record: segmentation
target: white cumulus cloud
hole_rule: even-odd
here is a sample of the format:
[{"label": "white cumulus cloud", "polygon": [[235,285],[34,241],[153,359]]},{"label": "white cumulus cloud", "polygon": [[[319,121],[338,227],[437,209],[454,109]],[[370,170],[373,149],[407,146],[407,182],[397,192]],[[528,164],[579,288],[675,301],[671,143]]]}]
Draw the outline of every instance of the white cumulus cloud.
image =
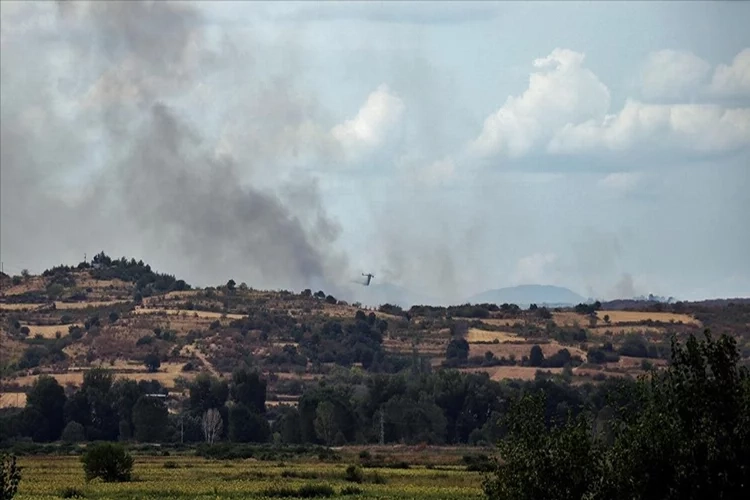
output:
[{"label": "white cumulus cloud", "polygon": [[383,143],[389,134],[402,117],[405,106],[401,98],[391,92],[387,85],[382,84],[368,96],[366,101],[355,117],[333,127],[331,133],[348,155],[359,155],[375,148]]},{"label": "white cumulus cloud", "polygon": [[750,48],[746,48],[735,57],[730,65],[720,64],[714,72],[710,87],[712,93],[724,96],[750,96]]},{"label": "white cumulus cloud", "polygon": [[644,95],[649,98],[678,98],[691,96],[701,91],[701,87],[708,83],[711,71],[711,65],[706,61],[691,52],[667,49],[653,52],[648,56],[641,73],[641,88]]},{"label": "white cumulus cloud", "polygon": [[647,104],[629,99],[619,113],[607,115],[603,120],[591,120],[577,124],[569,124],[560,129],[550,142],[548,148],[551,153],[576,153],[597,150],[609,150],[622,151],[635,148],[676,149],[703,153],[732,151],[750,145],[750,108],[727,109],[717,105],[680,104],[674,105]]},{"label": "white cumulus cloud", "polygon": [[538,145],[547,141],[557,129],[569,123],[578,123],[591,119],[601,119],[607,111],[610,101],[610,94],[607,88],[592,71],[583,67],[584,55],[571,50],[556,48],[549,56],[535,60],[533,64],[537,70],[530,75],[528,88],[518,97],[510,96],[499,110],[486,118],[480,136],[469,145],[472,151],[481,156],[505,154],[511,157],[522,156]]}]

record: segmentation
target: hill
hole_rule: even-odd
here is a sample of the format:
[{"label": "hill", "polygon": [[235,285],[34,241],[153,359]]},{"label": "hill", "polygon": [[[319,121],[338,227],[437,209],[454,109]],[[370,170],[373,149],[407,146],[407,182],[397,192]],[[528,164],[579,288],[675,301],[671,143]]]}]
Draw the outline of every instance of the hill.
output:
[{"label": "hill", "polygon": [[434,298],[414,292],[401,286],[388,283],[374,283],[368,286],[362,286],[355,289],[347,295],[347,299],[351,302],[358,302],[369,307],[377,307],[384,304],[388,304],[397,305],[403,308],[407,308],[417,304],[437,304],[441,302]]},{"label": "hill", "polygon": [[526,307],[531,304],[555,306],[569,306],[585,302],[585,298],[567,288],[549,285],[520,285],[517,286],[485,291],[469,298],[469,303],[488,303],[501,304],[505,303],[516,304],[522,307]]}]

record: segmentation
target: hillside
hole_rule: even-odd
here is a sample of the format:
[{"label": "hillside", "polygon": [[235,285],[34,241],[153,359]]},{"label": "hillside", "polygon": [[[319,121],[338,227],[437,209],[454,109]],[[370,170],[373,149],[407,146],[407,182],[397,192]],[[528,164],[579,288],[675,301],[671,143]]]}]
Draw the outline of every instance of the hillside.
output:
[{"label": "hillside", "polygon": [[500,304],[504,303],[515,304],[525,307],[531,304],[554,306],[572,306],[586,301],[585,298],[567,288],[549,285],[520,285],[517,286],[486,291],[470,297],[468,301],[472,303],[491,303]]},{"label": "hillside", "polygon": [[[525,310],[512,303],[574,302],[582,298],[563,287],[529,286],[491,291],[474,298],[482,304],[444,307],[419,305],[406,310],[396,305],[360,309],[321,291],[261,291],[232,281],[220,286],[194,290],[185,281],[153,271],[146,263],[98,255],[93,263],[52,268],[40,276],[12,277],[0,294],[0,333],[5,406],[23,405],[26,391],[41,374],[51,375],[65,386],[80,387],[86,373],[94,367],[108,367],[116,377],[157,384],[172,395],[175,410],[187,396],[191,382],[202,373],[228,380],[236,368],[244,365],[260,372],[267,382],[268,407],[293,405],[320,380],[347,377],[350,371],[367,374],[432,373],[448,369],[486,376],[488,380],[558,378],[574,385],[601,381],[613,377],[633,377],[667,363],[671,335],[700,334],[705,327],[736,336],[745,358],[750,357],[750,304],[694,305],[688,303],[652,304],[645,310],[594,310],[592,306],[550,309],[541,306]],[[539,346],[541,358],[532,356],[533,346]]]}]

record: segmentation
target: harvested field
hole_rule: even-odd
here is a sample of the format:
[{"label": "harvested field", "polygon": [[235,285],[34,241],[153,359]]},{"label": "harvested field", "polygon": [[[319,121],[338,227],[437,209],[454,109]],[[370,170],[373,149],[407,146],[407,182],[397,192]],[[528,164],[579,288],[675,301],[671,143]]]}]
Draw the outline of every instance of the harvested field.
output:
[{"label": "harvested field", "polygon": [[57,325],[24,325],[29,328],[30,332],[28,336],[32,338],[36,337],[37,335],[41,335],[43,338],[52,339],[56,338],[56,334],[59,332],[61,337],[68,334],[69,327],[76,326],[82,327],[82,324],[61,324]]},{"label": "harvested field", "polygon": [[545,368],[541,369],[536,367],[506,366],[502,366],[500,367],[495,367],[493,372],[490,374],[490,378],[495,381],[507,379],[534,380],[538,371],[550,373],[561,373],[563,368]]},{"label": "harvested field", "polygon": [[143,307],[134,309],[134,313],[140,315],[157,315],[180,316],[188,318],[191,317],[206,319],[245,319],[247,315],[228,313],[205,311],[168,309],[148,308],[141,308]]},{"label": "harvested field", "polygon": [[577,324],[583,326],[588,324],[588,319],[586,316],[578,314],[574,312],[552,312],[554,323],[559,326],[574,326]]},{"label": "harvested field", "polygon": [[498,326],[503,327],[512,326],[518,322],[522,322],[522,319],[500,319],[493,318],[489,319],[482,319],[481,322],[488,325],[493,326]]},{"label": "harvested field", "polygon": [[686,324],[701,325],[699,321],[692,317],[686,314],[678,314],[666,312],[650,312],[628,311],[607,311],[603,310],[597,312],[597,317],[603,321],[605,315],[608,315],[611,323],[615,324],[622,323],[633,323],[649,321],[668,323],[673,322],[677,323],[681,322]]},{"label": "harvested field", "polygon": [[15,408],[24,407],[26,403],[26,393],[12,392],[0,394],[0,408]]},{"label": "harvested field", "polygon": [[601,322],[598,326],[590,330],[595,335],[606,335],[608,331],[611,335],[625,335],[631,333],[658,334],[666,334],[665,330],[657,327],[643,326],[638,325],[634,326],[619,326],[607,325],[601,326]]},{"label": "harvested field", "polygon": [[[509,358],[512,354],[517,360],[521,360],[523,356],[529,356],[530,351],[535,342],[527,341],[522,343],[510,343],[508,342],[496,344],[471,344],[469,356],[482,356],[488,351],[492,352],[498,358],[502,357]],[[566,349],[570,352],[571,356],[579,356],[584,360],[586,357],[586,353],[578,347],[560,344],[554,341],[546,343],[538,343],[545,357],[549,357],[555,354],[562,349]]]},{"label": "harvested field", "polygon": [[496,340],[499,342],[504,342],[524,340],[513,332],[499,332],[487,331],[474,328],[470,328],[466,336],[466,340],[470,343],[485,342],[492,342]]},{"label": "harvested field", "polygon": [[0,310],[15,311],[31,311],[45,306],[47,304],[29,303],[22,303],[14,304],[0,303]]},{"label": "harvested field", "polygon": [[105,307],[122,304],[125,304],[129,302],[128,300],[111,300],[107,301],[99,301],[77,302],[65,302],[55,301],[55,308],[58,310],[83,309],[88,308],[92,308]]},{"label": "harvested field", "polygon": [[[174,388],[176,377],[183,377],[189,380],[196,376],[197,372],[182,372],[171,369],[170,371],[163,370],[153,373],[149,373],[144,370],[137,372],[115,372],[115,377],[128,379],[138,381],[144,380],[145,381],[156,380],[167,388]],[[71,371],[64,373],[45,373],[55,378],[60,385],[71,384],[75,386],[81,386],[85,369],[78,371]],[[23,386],[31,386],[40,375],[28,375],[11,379],[11,381]],[[179,364],[181,370],[181,364]],[[177,365],[177,363],[172,364]]]}]

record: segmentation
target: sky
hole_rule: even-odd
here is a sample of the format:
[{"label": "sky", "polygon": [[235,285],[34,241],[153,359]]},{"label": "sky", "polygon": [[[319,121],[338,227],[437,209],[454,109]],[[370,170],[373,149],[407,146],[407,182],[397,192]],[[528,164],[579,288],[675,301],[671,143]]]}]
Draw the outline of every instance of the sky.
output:
[{"label": "sky", "polygon": [[220,284],[231,278],[257,288],[322,288],[346,295],[366,271],[375,274],[374,282],[394,284],[441,300],[458,301],[484,290],[522,284],[550,284],[568,287],[584,296],[611,300],[652,293],[686,300],[750,296],[750,30],[750,2],[277,2],[4,2],[0,3],[0,258],[7,273],[33,272],[105,251],[108,255],[134,257],[196,285]]}]

